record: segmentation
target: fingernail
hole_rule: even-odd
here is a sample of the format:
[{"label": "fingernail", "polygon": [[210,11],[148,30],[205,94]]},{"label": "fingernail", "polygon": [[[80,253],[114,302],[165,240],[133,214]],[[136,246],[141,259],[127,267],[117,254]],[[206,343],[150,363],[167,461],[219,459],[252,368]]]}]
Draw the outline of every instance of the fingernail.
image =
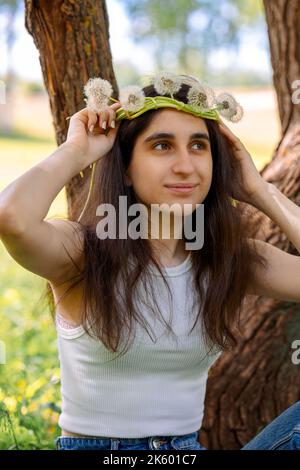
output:
[{"label": "fingernail", "polygon": [[92,132],[94,128],[94,125],[92,125],[89,127],[89,131]]},{"label": "fingernail", "polygon": [[102,128],[105,129],[106,129],[106,122],[105,120],[102,124]]},{"label": "fingernail", "polygon": [[114,119],[111,123],[111,127],[114,128],[115,128],[115,123]]}]

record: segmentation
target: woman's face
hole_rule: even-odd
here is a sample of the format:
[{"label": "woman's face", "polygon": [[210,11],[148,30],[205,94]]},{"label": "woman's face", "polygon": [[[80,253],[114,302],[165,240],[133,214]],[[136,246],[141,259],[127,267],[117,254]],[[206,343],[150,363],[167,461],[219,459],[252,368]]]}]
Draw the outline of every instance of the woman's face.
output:
[{"label": "woman's face", "polygon": [[[138,201],[144,204],[148,207],[152,204],[160,204],[165,203],[169,205],[179,203],[183,214],[191,213],[196,208],[196,204],[202,203],[209,191],[212,179],[212,168],[213,164],[208,130],[204,120],[191,114],[167,108],[157,112],[148,128],[140,134],[136,141],[133,151],[132,159],[126,173],[128,178],[127,183],[132,185]],[[166,186],[178,183],[195,184],[194,188],[188,192],[176,192]],[[183,204],[192,204],[192,210],[184,208]]]}]

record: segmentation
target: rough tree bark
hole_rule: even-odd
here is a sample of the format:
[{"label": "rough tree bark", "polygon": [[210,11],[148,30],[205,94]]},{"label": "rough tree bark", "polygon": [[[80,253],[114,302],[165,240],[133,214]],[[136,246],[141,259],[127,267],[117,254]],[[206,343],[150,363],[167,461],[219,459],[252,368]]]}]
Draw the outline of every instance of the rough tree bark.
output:
[{"label": "rough tree bark", "polygon": [[[39,52],[39,57],[46,89],[48,93],[57,143],[59,145],[66,140],[68,125],[66,118],[85,106],[83,88],[89,77],[100,76],[110,81],[114,90],[113,96],[117,99],[118,89],[113,69],[111,52],[109,42],[109,23],[105,0],[87,0],[78,2],[73,0],[25,0],[25,24],[28,31],[33,37],[36,46]],[[68,207],[68,215],[72,217],[73,202],[78,191],[84,191],[88,184],[90,168],[84,170],[84,179],[79,175],[72,179],[66,187],[66,191]]]},{"label": "rough tree bark", "polygon": [[[200,433],[200,442],[209,449],[239,449],[248,442],[263,428],[277,416],[300,398],[300,367],[292,363],[291,358],[293,350],[291,346],[293,341],[300,338],[300,305],[296,303],[284,302],[263,297],[247,296],[243,310],[244,326],[243,330],[244,336],[233,353],[224,353],[210,370],[205,403],[205,413]],[[266,180],[273,183],[286,195],[298,205],[300,204],[300,106],[293,103],[291,98],[294,91],[291,84],[300,77],[300,6],[298,0],[264,0],[265,13],[268,27],[274,86],[277,94],[279,113],[282,126],[282,137],[269,164],[264,167],[261,173]],[[257,237],[293,254],[299,254],[280,229],[267,217],[257,211],[257,216],[261,218],[262,228]]]}]

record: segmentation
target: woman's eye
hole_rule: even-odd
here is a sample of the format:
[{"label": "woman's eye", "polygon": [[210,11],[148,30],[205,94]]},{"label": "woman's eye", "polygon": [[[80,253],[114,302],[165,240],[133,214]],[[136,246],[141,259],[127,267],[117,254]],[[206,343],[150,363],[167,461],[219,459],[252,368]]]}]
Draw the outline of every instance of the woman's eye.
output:
[{"label": "woman's eye", "polygon": [[[161,142],[156,144],[153,146],[153,148],[159,150],[163,150],[161,149],[157,149],[157,146],[161,145],[162,146],[169,146],[169,144],[165,142]],[[200,146],[200,149],[205,149],[205,144],[201,142],[196,142],[192,144],[193,146],[196,145]]]},{"label": "woman's eye", "polygon": [[201,142],[196,142],[192,144],[195,145],[199,145],[201,149],[205,149],[205,144]]},{"label": "woman's eye", "polygon": [[[158,143],[154,145],[153,148],[156,149],[158,145],[160,145],[164,146],[164,145],[168,146],[168,144],[166,143]],[[158,150],[160,150],[159,148]]]}]

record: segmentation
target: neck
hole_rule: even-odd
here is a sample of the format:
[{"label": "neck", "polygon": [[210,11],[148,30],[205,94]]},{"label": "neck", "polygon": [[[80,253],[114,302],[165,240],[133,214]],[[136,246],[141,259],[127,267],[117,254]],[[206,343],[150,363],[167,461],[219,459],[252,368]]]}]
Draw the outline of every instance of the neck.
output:
[{"label": "neck", "polygon": [[182,238],[183,229],[182,226],[182,222],[183,218],[181,213],[179,216],[173,213],[163,213],[161,215],[156,214],[156,217],[149,217],[149,225],[148,237],[154,256],[157,258],[158,262],[165,266],[172,266],[177,265],[184,261],[188,254],[187,250],[185,248],[185,242]]}]

